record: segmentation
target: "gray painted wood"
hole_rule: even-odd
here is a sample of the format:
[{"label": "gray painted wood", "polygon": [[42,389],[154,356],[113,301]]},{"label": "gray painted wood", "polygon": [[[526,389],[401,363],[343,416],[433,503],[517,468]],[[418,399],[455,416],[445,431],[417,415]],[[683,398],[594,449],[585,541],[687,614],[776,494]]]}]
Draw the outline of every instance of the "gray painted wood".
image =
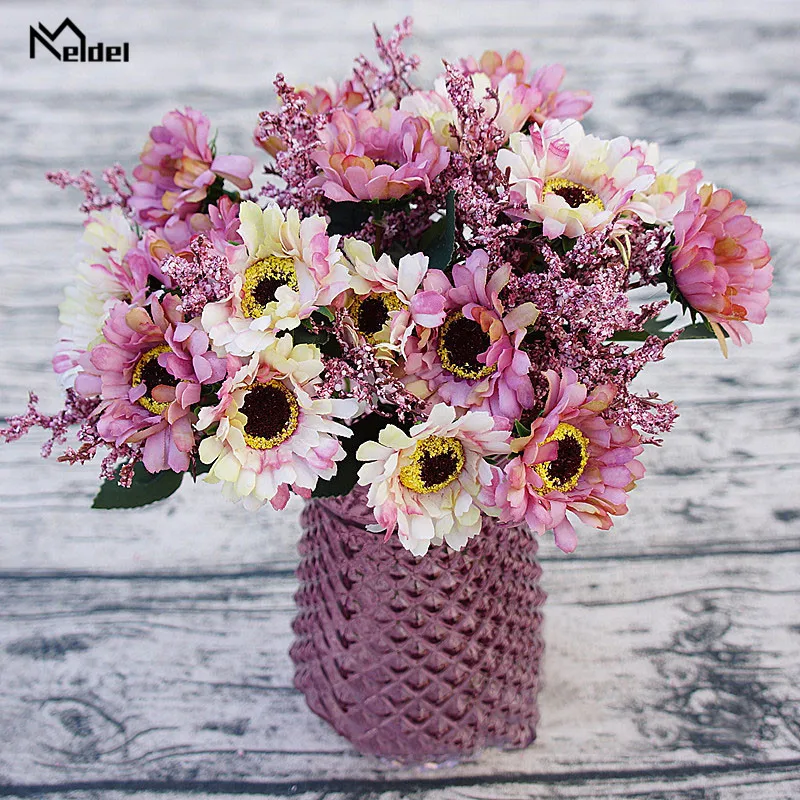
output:
[{"label": "gray painted wood", "polygon": [[[128,513],[91,512],[95,472],[39,460],[37,437],[0,449],[0,796],[63,796],[77,800],[168,797],[437,798],[633,798],[786,800],[800,796],[800,456],[800,333],[797,326],[800,181],[800,5],[793,2],[519,2],[310,2],[171,3],[7,2],[0,5],[0,187],[0,416],[20,410],[30,386],[54,409],[59,393],[48,368],[62,287],[68,282],[79,221],[76,195],[60,193],[41,179],[45,169],[131,165],[151,125],[178,103],[202,108],[219,128],[221,149],[249,153],[256,112],[271,102],[271,76],[280,68],[295,82],[343,74],[353,54],[370,49],[369,22],[386,30],[405,13],[415,14],[424,77],[434,76],[439,58],[518,46],[538,63],[563,62],[572,88],[588,87],[597,99],[586,125],[599,133],[658,139],[670,156],[698,159],[707,176],[747,199],[774,247],[776,278],[769,319],[752,346],[723,361],[712,343],[688,343],[643,376],[641,384],[679,402],[682,416],[663,448],[647,452],[648,476],[632,497],[631,512],[610,535],[585,531],[578,552],[568,559],[545,541],[541,551],[548,593],[546,675],[539,742],[523,753],[487,753],[461,766],[407,771],[359,757],[309,711],[291,685],[290,630],[298,507],[253,515],[221,501],[214,486],[190,486],[159,507]],[[132,42],[129,65],[66,65],[26,58],[28,24],[58,24],[66,12],[95,40]]]}]

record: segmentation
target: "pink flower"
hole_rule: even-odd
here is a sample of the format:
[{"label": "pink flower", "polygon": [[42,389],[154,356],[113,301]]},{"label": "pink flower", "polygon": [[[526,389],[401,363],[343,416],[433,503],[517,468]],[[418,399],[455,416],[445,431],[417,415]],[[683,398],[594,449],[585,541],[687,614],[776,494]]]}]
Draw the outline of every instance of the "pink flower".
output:
[{"label": "pink flower", "polygon": [[242,501],[247,510],[255,510],[268,502],[276,509],[284,508],[292,491],[308,499],[320,480],[330,480],[346,455],[339,437],[350,437],[353,431],[333,418],[350,419],[358,413],[358,403],[352,399],[333,399],[316,396],[323,367],[318,348],[309,344],[294,345],[291,336],[283,336],[244,363],[237,356],[229,359],[230,373],[220,389],[218,406],[201,409],[198,428],[204,431],[216,426],[200,443],[199,455],[203,463],[211,465],[206,482],[223,483],[223,495],[235,502]]},{"label": "pink flower", "polygon": [[470,539],[480,533],[482,522],[481,512],[491,513],[491,492],[487,488],[497,484],[499,468],[490,464],[485,458],[509,453],[509,434],[507,422],[483,412],[468,412],[457,419],[455,409],[444,404],[436,404],[427,419],[412,427],[407,434],[392,423],[382,429],[376,441],[363,442],[356,453],[356,459],[366,462],[359,470],[359,485],[369,486],[367,503],[374,511],[376,524],[367,527],[374,532],[385,530],[387,538],[396,530],[403,546],[417,556],[425,555],[431,545],[446,543],[454,549],[461,550]]},{"label": "pink flower", "polygon": [[591,107],[594,99],[588,91],[559,91],[559,87],[565,75],[565,70],[563,66],[556,64],[540,67],[530,81],[531,87],[538,90],[543,99],[531,115],[534,122],[541,124],[546,120],[551,118],[580,120]]},{"label": "pink flower", "polygon": [[[306,105],[305,109],[308,114],[313,115],[326,113],[335,108],[341,108],[355,112],[369,103],[369,96],[363,86],[352,79],[345,80],[342,84],[338,85],[330,79],[319,85],[298,86],[295,90],[295,95],[305,101]],[[278,152],[287,150],[287,143],[280,136],[276,135],[260,138],[257,133],[254,142],[274,157]]]},{"label": "pink flower", "polygon": [[478,61],[472,56],[460,60],[459,65],[466,74],[483,73],[491,78],[494,87],[506,76],[512,74],[522,83],[530,66],[529,59],[519,51],[513,50],[504,58],[499,52],[486,50]]},{"label": "pink flower", "polygon": [[146,308],[116,302],[102,331],[106,340],[85,354],[82,364],[84,370],[76,377],[75,390],[87,397],[100,396],[96,428],[102,438],[117,445],[143,442],[143,461],[147,470],[153,473],[168,469],[181,473],[189,468],[189,456],[195,445],[192,424],[196,418],[190,407],[200,402],[201,385],[219,382],[226,376],[225,362],[209,351],[209,339],[203,331],[184,321],[177,309],[179,298],[169,293],[160,301],[152,296]]},{"label": "pink flower", "polygon": [[452,285],[440,271],[430,271],[424,289],[440,291],[446,298],[447,319],[440,327],[421,336],[410,335],[406,351],[406,372],[409,377],[408,389],[425,399],[433,395],[456,407],[487,411],[493,415],[515,420],[535,401],[529,375],[531,359],[519,348],[528,328],[539,314],[533,303],[525,303],[507,312],[498,296],[509,281],[510,267],[504,265],[488,277],[488,254],[478,249],[462,264],[454,265]]},{"label": "pink flower", "polygon": [[210,188],[219,177],[228,179],[240,189],[248,189],[253,186],[249,177],[254,165],[249,157],[233,155],[214,157],[208,141],[210,121],[201,113],[188,108],[183,112],[175,110],[165,115],[161,125],[153,127],[133,174],[137,180],[133,185],[133,194],[129,202],[139,223],[146,227],[166,224],[172,216],[182,220],[198,211]]},{"label": "pink flower", "polygon": [[385,343],[402,351],[415,326],[436,327],[445,321],[445,300],[438,291],[421,289],[428,271],[428,257],[420,252],[401,256],[397,265],[386,252],[376,259],[371,244],[349,237],[343,247],[351,273],[351,296],[348,311],[357,333],[373,344]]},{"label": "pink flower", "polygon": [[582,522],[607,531],[612,525],[611,515],[627,514],[627,494],[644,474],[644,467],[636,458],[643,450],[639,435],[630,427],[613,424],[600,416],[614,399],[616,388],[610,385],[598,386],[590,396],[572,369],[566,369],[560,377],[553,369],[545,372],[550,388],[543,414],[533,422],[530,436],[512,441],[512,450],[521,454],[506,466],[503,479],[495,489],[495,502],[500,509],[502,522],[518,523],[525,521],[537,534],[553,527],[557,546],[565,552],[572,552],[577,544],[577,535],[565,512],[575,514]]},{"label": "pink flower", "polygon": [[531,104],[528,119],[540,124],[551,118],[580,120],[591,107],[593,102],[591,95],[585,91],[558,91],[565,74],[564,66],[556,64],[541,67],[528,79],[529,63],[528,59],[518,51],[513,51],[504,58],[496,51],[485,51],[479,62],[472,58],[461,60],[460,65],[467,74],[483,73],[490,79],[492,88],[497,89],[512,76],[516,85],[530,90]]},{"label": "pink flower", "polygon": [[327,198],[336,201],[398,199],[419,188],[431,193],[431,182],[442,172],[449,162],[449,150],[437,143],[427,122],[404,111],[383,107],[373,112],[366,109],[353,113],[340,109],[334,110],[329,124],[322,133],[323,148],[316,150],[311,156],[323,171],[309,183],[309,187],[320,187]]},{"label": "pink flower", "polygon": [[752,336],[745,322],[763,324],[769,299],[768,290],[772,282],[772,270],[769,247],[762,237],[762,228],[747,213],[744,200],[733,200],[731,192],[723,189],[714,190],[710,184],[704,184],[698,193],[688,196],[685,210],[675,216],[675,252],[672,258],[672,269],[677,287],[689,305],[723,328],[737,345],[751,341]]},{"label": "pink flower", "polygon": [[574,238],[606,225],[622,213],[635,214],[647,222],[655,222],[655,212],[651,206],[633,200],[635,193],[645,191],[655,180],[655,169],[646,163],[646,153],[624,136],[605,141],[586,133],[577,121],[551,119],[534,128],[529,137],[519,133],[511,134],[509,148],[499,151],[497,158],[497,167],[509,176],[511,201],[518,206],[508,213],[514,216],[541,223],[545,237],[553,239],[563,236]]}]

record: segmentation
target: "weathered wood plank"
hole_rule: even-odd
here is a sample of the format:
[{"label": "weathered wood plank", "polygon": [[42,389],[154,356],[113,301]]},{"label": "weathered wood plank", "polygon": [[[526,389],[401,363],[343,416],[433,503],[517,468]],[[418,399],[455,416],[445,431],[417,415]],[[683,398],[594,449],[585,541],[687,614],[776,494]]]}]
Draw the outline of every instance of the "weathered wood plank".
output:
[{"label": "weathered wood plank", "polygon": [[[0,696],[0,782],[18,784],[102,780],[203,780],[268,777],[280,781],[368,778],[382,774],[379,763],[352,754],[347,744],[304,708],[302,696],[291,688],[290,627],[294,581],[290,576],[278,575],[199,580],[3,579],[0,630],[4,682]],[[444,767],[436,775],[502,775],[636,772],[642,776],[684,766],[759,768],[770,763],[800,763],[800,638],[796,626],[800,581],[800,555],[726,556],[600,564],[563,561],[548,568],[547,650],[540,739],[534,749],[520,753],[491,753],[453,771]]]},{"label": "weathered wood plank", "polygon": [[798,593],[800,358],[796,306],[800,291],[797,210],[800,199],[800,4],[787,0],[648,3],[544,0],[540,3],[382,0],[365,11],[342,0],[282,4],[242,0],[235,7],[206,0],[155,5],[74,0],[67,11],[95,39],[132,41],[130,65],[65,65],[27,58],[27,25],[60,22],[66,10],[59,3],[6,0],[0,10],[0,186],[0,416],[20,410],[30,386],[54,409],[59,395],[47,368],[57,325],[55,306],[68,279],[79,222],[76,197],[44,184],[42,172],[56,167],[101,169],[117,159],[130,166],[151,125],[170,107],[188,103],[209,113],[226,150],[247,152],[257,110],[271,102],[271,76],[281,68],[290,80],[316,80],[346,71],[352,55],[370,48],[368,25],[373,18],[383,30],[413,10],[425,79],[435,75],[441,58],[519,47],[539,63],[564,62],[570,88],[589,87],[597,101],[587,126],[602,135],[624,134],[661,140],[668,156],[698,159],[707,176],[748,199],[774,249],[776,276],[770,319],[752,346],[723,363],[711,344],[690,344],[647,372],[640,383],[678,401],[683,415],[663,448],[646,454],[649,475],[632,497],[631,512],[610,536],[587,533],[575,558],[563,559],[548,542],[542,548],[547,590],[547,672],[540,743],[526,754],[487,754],[472,764],[431,772],[398,772],[353,756],[347,746],[307,711],[292,685],[288,655],[297,507],[253,515],[221,502],[214,487],[189,487],[157,509],[112,515],[89,511],[95,473],[38,461],[36,439],[0,450],[0,796],[60,796],[75,800],[166,797],[443,798],[647,798],[651,800],[787,800],[799,796]]},{"label": "weathered wood plank", "polygon": [[201,796],[224,800],[273,800],[290,797],[300,800],[417,800],[424,797],[428,800],[531,800],[621,798],[628,800],[705,800],[709,797],[719,800],[796,800],[800,784],[793,766],[763,770],[751,769],[678,771],[644,777],[617,774],[613,775],[583,774],[574,776],[546,775],[511,776],[507,781],[440,778],[433,772],[410,779],[346,780],[301,780],[291,784],[248,780],[215,781],[199,785],[184,781],[157,783],[145,781],[54,784],[38,785],[23,789],[0,787],[0,797],[60,797],[66,800],[125,800],[133,795],[139,800],[190,800]]}]

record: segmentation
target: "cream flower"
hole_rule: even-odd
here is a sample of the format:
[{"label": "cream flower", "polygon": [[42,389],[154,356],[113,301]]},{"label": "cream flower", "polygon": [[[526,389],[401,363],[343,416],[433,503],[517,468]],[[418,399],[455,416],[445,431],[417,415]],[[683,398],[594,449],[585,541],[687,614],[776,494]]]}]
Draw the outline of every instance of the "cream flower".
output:
[{"label": "cream flower", "polygon": [[78,363],[82,354],[103,340],[102,331],[112,305],[118,300],[138,300],[147,284],[147,275],[132,272],[124,257],[137,244],[137,237],[120,208],[115,206],[107,209],[93,211],[86,222],[81,242],[82,259],[76,269],[73,282],[65,289],[65,297],[59,307],[59,341],[53,360],[53,366],[64,388],[71,388],[81,368]]},{"label": "cream flower", "polygon": [[468,412],[458,419],[453,408],[444,404],[436,404],[427,421],[410,428],[410,435],[393,425],[387,425],[380,433],[377,441],[363,442],[356,454],[357,459],[367,462],[359,471],[359,485],[369,486],[367,502],[374,511],[376,523],[370,530],[393,533],[396,528],[403,546],[417,556],[423,556],[431,545],[447,544],[457,550],[462,549],[469,539],[480,533],[482,524],[481,512],[492,513],[491,504],[493,497],[487,497],[488,489],[497,479],[498,468],[489,464],[484,456],[509,453],[509,432],[503,422],[484,412]]},{"label": "cream flower", "polygon": [[241,222],[238,230],[245,244],[229,265],[233,274],[230,296],[221,302],[206,304],[201,320],[215,347],[235,356],[248,356],[269,346],[279,331],[294,329],[318,307],[328,305],[348,288],[349,274],[338,247],[339,236],[327,236],[325,219],[317,215],[301,220],[296,209],[290,208],[285,213],[274,204],[262,210],[255,202],[243,202],[239,214]]},{"label": "cream flower", "polygon": [[624,136],[607,141],[585,133],[578,121],[550,119],[532,129],[531,135],[511,134],[509,148],[501,150],[496,159],[500,170],[508,173],[512,202],[518,204],[512,215],[542,223],[545,237],[552,239],[565,236],[574,238],[606,225],[621,213],[635,214],[648,223],[656,218],[650,205],[633,202],[634,193],[646,190],[655,180],[655,169],[645,162],[645,153]]},{"label": "cream flower", "polygon": [[444,298],[438,291],[424,290],[424,281],[428,271],[428,257],[420,252],[402,256],[396,266],[389,254],[382,254],[377,260],[369,243],[348,237],[343,247],[351,269],[350,281],[354,297],[348,309],[356,330],[373,344],[386,344],[391,349],[401,351],[416,324],[429,329],[444,323]]},{"label": "cream flower", "polygon": [[661,158],[659,144],[636,140],[634,145],[644,150],[646,164],[654,168],[656,177],[652,184],[643,191],[636,194],[633,199],[638,203],[643,203],[652,208],[655,222],[663,224],[673,222],[675,216],[684,209],[687,197],[693,194],[702,178],[702,171],[696,167],[695,162]]},{"label": "cream flower", "polygon": [[223,482],[223,495],[233,501],[242,501],[246,509],[254,510],[268,502],[278,510],[285,506],[291,491],[309,498],[319,479],[328,480],[336,474],[337,463],[346,456],[338,437],[353,435],[351,430],[332,418],[350,419],[358,412],[356,400],[340,400],[316,397],[316,390],[323,367],[318,348],[308,344],[293,345],[291,336],[283,336],[252,358],[224,382],[219,394],[220,402],[216,407],[201,409],[197,427],[204,431],[216,424],[215,432],[200,442],[199,458],[211,467],[206,480],[211,483]]}]

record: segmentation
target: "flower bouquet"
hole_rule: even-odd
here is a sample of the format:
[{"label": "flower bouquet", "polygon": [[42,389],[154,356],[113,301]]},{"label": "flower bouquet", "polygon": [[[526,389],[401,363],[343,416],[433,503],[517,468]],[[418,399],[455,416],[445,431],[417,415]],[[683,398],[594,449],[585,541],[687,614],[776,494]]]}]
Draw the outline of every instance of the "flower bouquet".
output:
[{"label": "flower bouquet", "polygon": [[162,499],[178,489],[186,473],[216,485],[247,509],[284,508],[293,493],[305,499],[295,646],[296,682],[312,708],[364,751],[410,760],[450,757],[487,745],[525,747],[535,736],[542,602],[534,534],[553,533],[556,546],[569,553],[578,545],[575,523],[606,531],[627,509],[627,496],[645,472],[639,457],[677,418],[674,404],[632,390],[634,376],[678,340],[712,338],[723,349],[750,341],[749,323],[763,323],[772,276],[769,249],[742,201],[706,182],[694,164],[662,159],[656,144],[588,135],[579,121],[593,103],[587,92],[562,90],[563,68],[549,65],[533,72],[521,52],[448,62],[430,91],[411,83],[419,61],[402,50],[411,22],[405,19],[386,40],[375,31],[379,65],[360,57],[347,81],[296,88],[277,75],[278,110],[261,112],[254,138],[263,162],[261,186],[253,187],[254,160],[244,155],[220,155],[207,118],[193,109],[171,111],[151,132],[130,180],[118,164],[103,174],[112,193],[103,195],[89,172],[48,174],[57,186],[77,186],[86,196],[81,262],[60,309],[61,333],[53,363],[67,394],[64,409],[53,417],[39,411],[36,399],[0,433],[10,442],[37,425],[50,431],[43,455],[63,443],[62,462],[83,463],[103,452],[97,508],[131,507]]}]

